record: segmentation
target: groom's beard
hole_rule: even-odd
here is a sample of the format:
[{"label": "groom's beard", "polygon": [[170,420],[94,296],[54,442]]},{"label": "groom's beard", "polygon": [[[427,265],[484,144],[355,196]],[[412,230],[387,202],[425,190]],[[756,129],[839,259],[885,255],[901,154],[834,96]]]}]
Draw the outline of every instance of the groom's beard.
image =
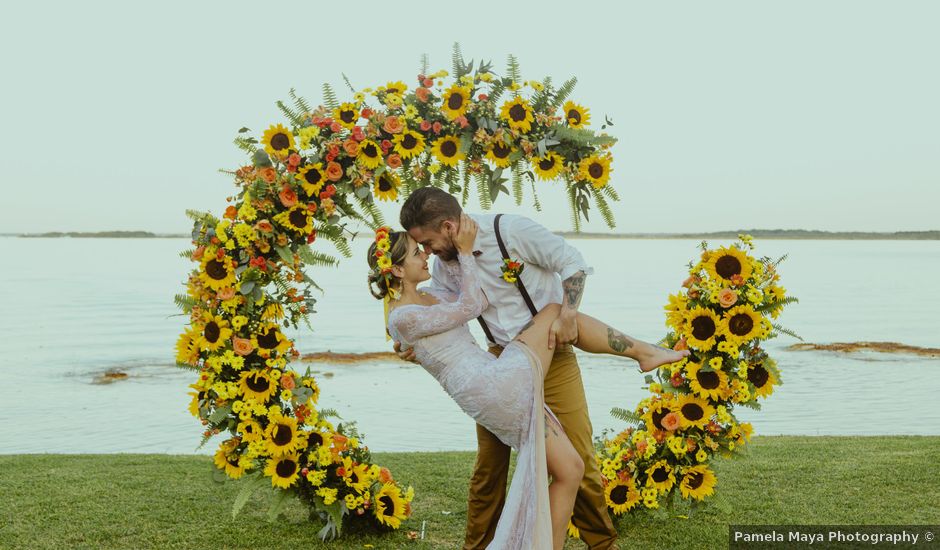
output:
[{"label": "groom's beard", "polygon": [[455,247],[451,246],[450,248],[436,252],[436,255],[442,260],[447,262],[451,262],[457,259],[458,254]]}]

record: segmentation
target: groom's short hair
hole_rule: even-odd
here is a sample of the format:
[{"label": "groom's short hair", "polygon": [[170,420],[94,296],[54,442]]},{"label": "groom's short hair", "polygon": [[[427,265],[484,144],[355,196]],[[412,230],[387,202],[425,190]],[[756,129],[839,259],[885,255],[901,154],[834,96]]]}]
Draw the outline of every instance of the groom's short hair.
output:
[{"label": "groom's short hair", "polygon": [[457,199],[448,193],[436,187],[428,186],[418,189],[411,194],[404,203],[400,212],[400,223],[406,231],[414,227],[427,227],[436,231],[444,220],[456,220],[460,218],[462,210]]}]

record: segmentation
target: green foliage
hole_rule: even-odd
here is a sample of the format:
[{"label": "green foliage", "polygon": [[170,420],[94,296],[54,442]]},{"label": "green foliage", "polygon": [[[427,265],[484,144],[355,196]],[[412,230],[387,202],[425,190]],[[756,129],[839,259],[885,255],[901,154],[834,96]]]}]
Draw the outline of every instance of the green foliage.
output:
[{"label": "green foliage", "polygon": [[483,210],[489,210],[492,206],[490,191],[487,176],[483,173],[477,173],[475,177],[477,184],[477,189],[480,206]]},{"label": "green foliage", "polygon": [[533,205],[537,212],[541,212],[542,208],[538,198],[535,186],[534,178],[530,179],[530,184],[534,201]]},{"label": "green foliage", "polygon": [[579,232],[581,227],[580,222],[580,205],[578,197],[577,187],[574,185],[569,185],[567,189],[570,209],[570,213],[572,224],[574,231]]},{"label": "green foliage", "polygon": [[297,95],[294,88],[290,88],[289,94],[294,103],[296,110],[305,116],[313,110],[307,102],[303,97]]},{"label": "green foliage", "polygon": [[[512,165],[512,188],[514,200],[516,205],[521,205],[523,194],[523,189],[522,172],[519,163]],[[533,192],[534,194],[534,187]]]},{"label": "green foliage", "polygon": [[323,92],[324,104],[327,107],[331,110],[335,109],[339,107],[339,102],[335,93],[335,92],[329,83],[324,83],[322,87]]},{"label": "green foliage", "polygon": [[350,90],[351,92],[355,93],[357,92],[356,88],[352,85],[349,79],[345,73],[341,73],[342,77],[343,78],[345,83]]},{"label": "green foliage", "polygon": [[199,303],[197,299],[187,294],[176,294],[174,297],[174,303],[182,310],[186,313],[190,313],[195,306]]},{"label": "green foliage", "polygon": [[601,214],[602,217],[609,228],[615,228],[616,223],[612,212],[603,193],[599,190],[592,187],[591,192],[598,210]]},{"label": "green foliage", "polygon": [[791,330],[784,327],[776,323],[772,323],[773,329],[782,334],[785,334],[801,341],[804,339]]},{"label": "green foliage", "polygon": [[244,477],[240,482],[241,488],[234,501],[231,514],[234,521],[238,514],[256,490],[270,483],[270,481],[263,475],[261,471],[257,471]]},{"label": "green foliage", "polygon": [[343,233],[345,229],[340,226],[329,224],[322,224],[316,228],[317,232],[318,238],[325,238],[334,244],[338,251],[346,258],[352,257],[351,249],[347,240]]},{"label": "green foliage", "polygon": [[275,104],[285,117],[289,119],[294,126],[303,126],[306,117],[301,113],[296,112],[282,101],[278,100]]},{"label": "green foliage", "polygon": [[429,57],[427,53],[423,53],[421,57],[421,63],[420,74],[427,75],[429,68]]},{"label": "green foliage", "polygon": [[600,135],[596,134],[591,130],[583,128],[571,128],[561,124],[557,124],[550,127],[552,137],[557,140],[568,141],[574,142],[580,146],[600,147],[616,143],[617,139],[608,135]]},{"label": "green foliage", "polygon": [[571,77],[561,85],[555,93],[552,105],[553,109],[558,109],[572,93],[577,83],[577,77]]},{"label": "green foliage", "polygon": [[611,409],[610,414],[614,417],[622,421],[629,423],[641,424],[643,421],[641,417],[634,412],[619,407],[615,407]]},{"label": "green foliage", "polygon": [[[518,61],[514,55],[509,54],[507,60],[507,75],[513,82],[521,84],[522,80],[521,71]],[[518,97],[518,91],[513,94]]]},{"label": "green foliage", "polygon": [[258,142],[255,138],[249,137],[238,136],[232,142],[240,149],[246,152],[251,155],[253,155],[259,151]]},{"label": "green foliage", "polygon": [[312,250],[309,245],[302,245],[297,248],[297,253],[301,261],[305,264],[310,266],[327,267],[336,267],[340,264],[337,258],[321,252]]}]

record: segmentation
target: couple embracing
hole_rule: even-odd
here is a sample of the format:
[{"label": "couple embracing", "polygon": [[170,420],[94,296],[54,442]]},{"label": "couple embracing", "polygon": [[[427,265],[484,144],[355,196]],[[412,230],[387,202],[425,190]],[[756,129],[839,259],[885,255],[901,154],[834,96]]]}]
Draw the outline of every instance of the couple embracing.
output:
[{"label": "couple embracing", "polygon": [[[592,273],[580,253],[561,238],[526,217],[511,215],[467,215],[453,196],[432,186],[414,191],[401,208],[400,221],[405,231],[379,230],[368,253],[370,292],[386,303],[387,329],[401,358],[418,362],[477,424],[478,452],[470,485],[464,549],[561,549],[570,517],[590,549],[614,549],[617,534],[608,515],[599,470],[594,458],[592,429],[577,360],[572,348],[635,359],[643,372],[682,359],[689,351],[677,352],[642,342],[578,311],[587,276]],[[468,322],[478,319],[488,340],[488,349],[481,348],[470,333]],[[516,467],[508,493],[506,489],[511,449],[517,450]],[[437,256],[432,268],[428,268],[429,254]]]}]

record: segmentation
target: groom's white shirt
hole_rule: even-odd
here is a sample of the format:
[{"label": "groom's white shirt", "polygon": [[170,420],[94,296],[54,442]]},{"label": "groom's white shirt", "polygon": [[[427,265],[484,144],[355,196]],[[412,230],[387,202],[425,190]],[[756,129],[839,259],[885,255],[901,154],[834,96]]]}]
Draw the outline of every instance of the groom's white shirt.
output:
[{"label": "groom's white shirt", "polygon": [[[541,225],[524,216],[504,214],[500,221],[500,232],[510,258],[524,262],[525,266],[520,276],[537,310],[542,310],[548,303],[561,303],[562,296],[561,282],[581,270],[587,275],[593,274],[593,268],[587,266],[579,251]],[[475,257],[482,289],[489,303],[482,316],[498,345],[506,346],[532,318],[531,314],[517,286],[502,279],[503,260],[494,229],[495,214],[468,214],[480,225],[474,243]],[[445,267],[443,261],[435,257],[432,266],[432,287],[442,288],[454,293],[460,292],[458,282]]]}]

